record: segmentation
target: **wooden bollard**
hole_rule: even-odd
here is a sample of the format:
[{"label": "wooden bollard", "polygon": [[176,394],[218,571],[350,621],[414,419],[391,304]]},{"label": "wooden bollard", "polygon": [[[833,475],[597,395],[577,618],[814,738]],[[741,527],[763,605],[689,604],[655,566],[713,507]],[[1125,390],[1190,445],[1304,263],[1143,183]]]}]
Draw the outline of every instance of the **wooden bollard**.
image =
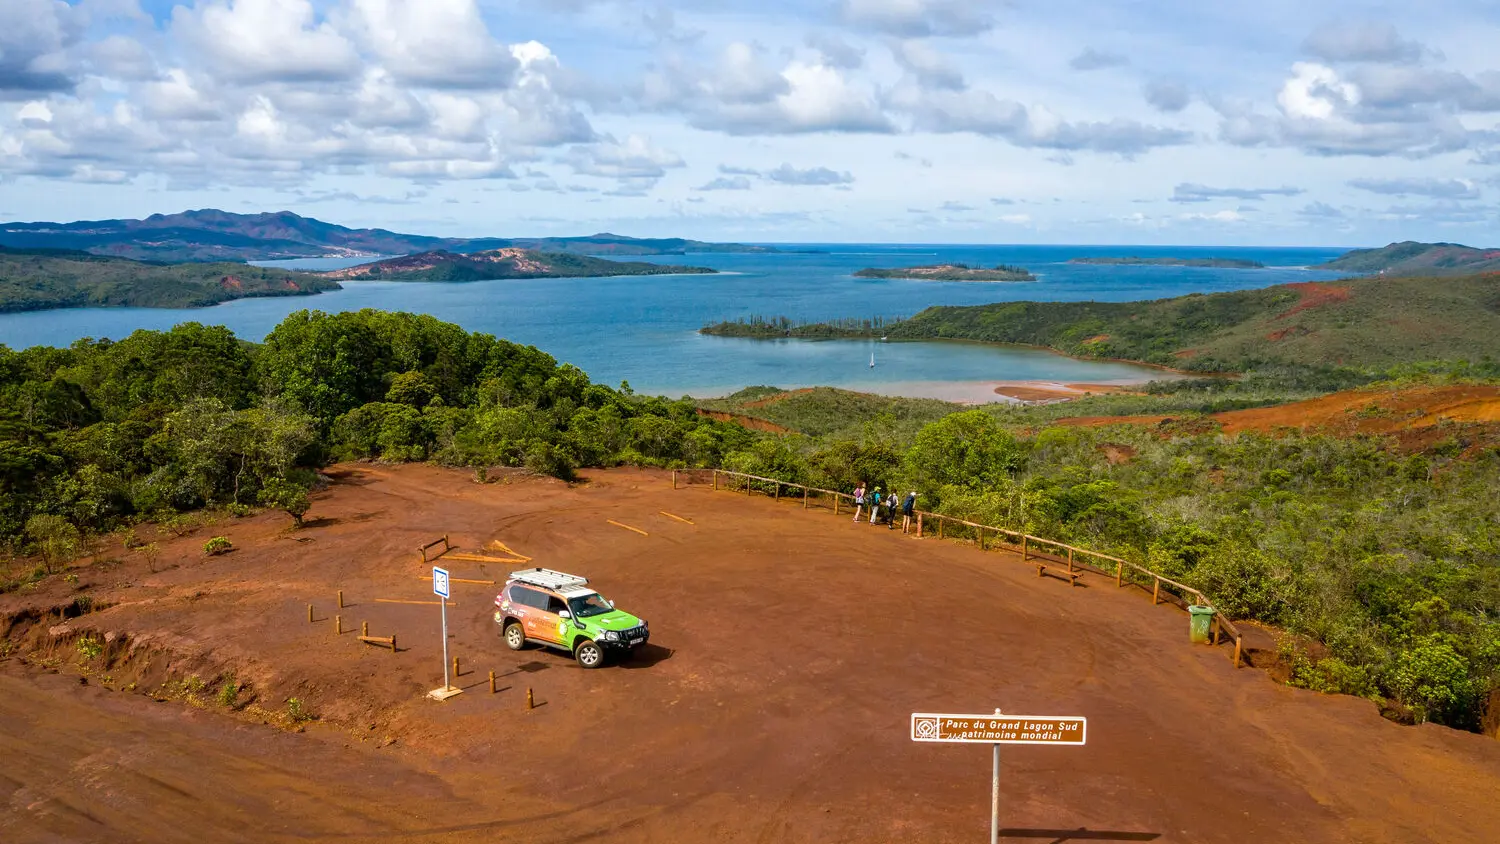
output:
[{"label": "wooden bollard", "polygon": [[1123,562],[1117,562],[1117,573],[1116,580],[1117,588],[1122,587],[1123,573]]},{"label": "wooden bollard", "polygon": [[342,590],[338,590],[337,595],[337,605],[339,609],[345,608],[344,598],[344,594]]},{"label": "wooden bollard", "polygon": [[457,656],[452,656],[452,672],[454,677],[458,677],[460,673],[459,667],[460,665],[460,658]]},{"label": "wooden bollard", "polygon": [[530,710],[534,709],[534,699],[532,687],[528,687],[527,692],[527,709]]},{"label": "wooden bollard", "polygon": [[1238,638],[1236,640],[1233,658],[1234,667],[1237,668],[1241,667],[1241,651],[1242,639]]},{"label": "wooden bollard", "polygon": [[804,510],[808,509],[808,489],[804,487],[803,492],[803,508]]},{"label": "wooden bollard", "polygon": [[781,483],[774,484],[774,491],[773,496],[774,500],[779,501],[779,494]]},{"label": "wooden bollard", "polygon": [[337,635],[342,633],[341,622],[341,615],[335,615],[336,636]]},{"label": "wooden bollard", "polygon": [[309,623],[313,623],[314,619],[314,608],[312,604],[307,604],[307,615]]},{"label": "wooden bollard", "polygon": [[671,473],[672,487],[673,490],[677,489],[677,473],[674,468]]},{"label": "wooden bollard", "polygon": [[834,504],[834,513],[836,516],[839,515],[840,501],[842,497],[835,493]]},{"label": "wooden bollard", "polygon": [[392,652],[397,653],[396,635],[392,634],[390,638],[390,647]]},{"label": "wooden bollard", "polygon": [[945,520],[940,518],[938,525],[938,538],[942,539],[944,535],[944,526]]},{"label": "wooden bollard", "polygon": [[718,491],[718,485],[719,473],[717,469],[713,471],[712,487],[713,491]]},{"label": "wooden bollard", "polygon": [[494,671],[492,670],[488,672],[489,689],[491,694],[496,693],[496,679]]},{"label": "wooden bollard", "polygon": [[361,636],[368,637],[369,633],[368,628],[368,622],[362,622],[361,631]]}]

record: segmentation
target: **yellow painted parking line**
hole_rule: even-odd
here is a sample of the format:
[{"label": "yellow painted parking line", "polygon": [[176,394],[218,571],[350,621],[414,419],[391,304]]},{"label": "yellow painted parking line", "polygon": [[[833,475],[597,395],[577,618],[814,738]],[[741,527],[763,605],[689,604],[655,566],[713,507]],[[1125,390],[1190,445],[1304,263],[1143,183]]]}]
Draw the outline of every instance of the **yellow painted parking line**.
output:
[{"label": "yellow painted parking line", "polygon": [[612,520],[605,520],[610,524],[635,532],[643,536],[650,536],[647,532],[639,528],[635,527]]},{"label": "yellow painted parking line", "polygon": [[532,558],[514,557],[492,557],[488,556],[453,552],[441,556],[438,560],[449,560],[468,561],[486,563],[519,563],[528,562]]},{"label": "yellow painted parking line", "polygon": [[693,521],[677,515],[664,511],[659,511],[661,515],[667,516],[669,518],[691,525],[695,524]]},{"label": "yellow painted parking line", "polygon": [[[432,600],[380,599],[378,598],[373,601],[380,603],[422,605],[429,605],[441,603],[440,601]],[[457,606],[457,601],[447,601],[448,606]]]},{"label": "yellow painted parking line", "polygon": [[498,550],[510,555],[523,561],[530,561],[532,558],[515,551],[499,540],[492,540],[488,547],[492,550]]}]

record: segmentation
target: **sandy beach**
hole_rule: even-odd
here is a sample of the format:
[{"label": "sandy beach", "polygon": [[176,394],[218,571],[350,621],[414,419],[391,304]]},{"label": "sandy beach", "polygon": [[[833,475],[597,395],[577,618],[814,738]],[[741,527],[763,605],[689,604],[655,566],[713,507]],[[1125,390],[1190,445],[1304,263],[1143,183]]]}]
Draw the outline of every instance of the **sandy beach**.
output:
[{"label": "sandy beach", "polygon": [[1018,403],[1029,404],[1072,400],[1093,394],[1127,392],[1145,382],[1139,381],[1121,381],[1101,383],[1069,383],[1034,380],[1006,380],[1002,381],[950,381],[898,382],[868,386],[851,386],[846,389],[880,395],[919,398],[930,398],[963,404]]}]

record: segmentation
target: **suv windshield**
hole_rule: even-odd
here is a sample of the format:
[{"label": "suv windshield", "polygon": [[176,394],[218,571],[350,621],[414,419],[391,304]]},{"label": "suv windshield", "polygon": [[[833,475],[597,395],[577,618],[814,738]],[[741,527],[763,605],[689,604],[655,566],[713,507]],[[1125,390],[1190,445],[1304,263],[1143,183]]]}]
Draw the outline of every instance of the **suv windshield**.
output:
[{"label": "suv windshield", "polygon": [[585,618],[610,612],[614,609],[600,594],[595,593],[587,596],[570,598],[568,603],[574,618]]}]

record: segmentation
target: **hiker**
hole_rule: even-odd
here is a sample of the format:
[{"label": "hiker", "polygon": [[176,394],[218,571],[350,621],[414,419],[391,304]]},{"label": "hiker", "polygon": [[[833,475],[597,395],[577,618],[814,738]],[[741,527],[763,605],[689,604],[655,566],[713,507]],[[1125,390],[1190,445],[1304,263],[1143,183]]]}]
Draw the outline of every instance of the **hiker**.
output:
[{"label": "hiker", "polygon": [[902,503],[903,521],[903,535],[909,531],[913,518],[915,501],[917,494],[915,491],[911,491]]},{"label": "hiker", "polygon": [[885,515],[885,520],[889,530],[894,530],[894,516],[897,510],[897,499],[896,495],[893,491],[887,498],[887,507]]},{"label": "hiker", "polygon": [[853,493],[856,510],[853,517],[853,522],[859,522],[862,509],[865,503],[865,486],[862,480],[856,487]]},{"label": "hiker", "polygon": [[870,524],[876,524],[878,514],[882,499],[882,494],[880,486],[876,486],[873,495],[870,512]]}]

